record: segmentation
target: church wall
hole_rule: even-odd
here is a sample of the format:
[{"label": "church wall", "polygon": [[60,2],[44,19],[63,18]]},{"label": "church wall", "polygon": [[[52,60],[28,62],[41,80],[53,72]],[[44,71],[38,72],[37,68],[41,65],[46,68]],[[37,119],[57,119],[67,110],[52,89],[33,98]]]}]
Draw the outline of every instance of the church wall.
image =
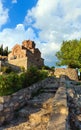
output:
[{"label": "church wall", "polygon": [[9,60],[8,62],[13,65],[17,66],[21,67],[20,66],[25,68],[26,70],[27,68],[27,59],[29,58],[26,57],[24,58],[17,59]]},{"label": "church wall", "polygon": [[41,58],[41,53],[38,48],[35,48],[35,43],[34,42],[29,40],[26,40],[22,42],[22,45],[20,45],[16,44],[13,48],[11,53],[8,55],[8,59],[9,63],[15,65],[16,66],[20,66],[25,68],[26,70],[32,65],[39,67],[44,65],[44,59]]}]

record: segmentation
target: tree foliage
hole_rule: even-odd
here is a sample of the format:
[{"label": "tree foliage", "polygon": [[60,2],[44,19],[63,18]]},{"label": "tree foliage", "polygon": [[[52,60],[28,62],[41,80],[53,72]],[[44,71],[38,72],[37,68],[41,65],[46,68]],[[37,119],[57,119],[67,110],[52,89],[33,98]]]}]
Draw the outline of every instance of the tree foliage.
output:
[{"label": "tree foliage", "polygon": [[6,56],[8,56],[8,47],[5,47],[3,51],[3,55]]},{"label": "tree foliage", "polygon": [[1,44],[0,49],[0,55],[3,55],[3,44]]},{"label": "tree foliage", "polygon": [[8,47],[3,48],[3,44],[1,44],[0,49],[0,55],[3,56],[8,56]]},{"label": "tree foliage", "polygon": [[79,40],[74,39],[76,40],[63,41],[60,51],[59,50],[56,54],[56,58],[57,56],[58,60],[56,64],[59,66],[64,65],[66,65],[71,68],[81,68],[81,39]]}]

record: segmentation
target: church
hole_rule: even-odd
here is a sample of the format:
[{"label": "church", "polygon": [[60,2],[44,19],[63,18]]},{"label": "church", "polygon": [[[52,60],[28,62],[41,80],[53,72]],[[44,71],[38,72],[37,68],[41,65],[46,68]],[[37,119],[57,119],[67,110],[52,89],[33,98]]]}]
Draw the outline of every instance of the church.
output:
[{"label": "church", "polygon": [[22,43],[22,45],[16,44],[12,49],[11,53],[9,53],[8,58],[8,63],[9,63],[16,66],[20,67],[24,67],[26,71],[30,66],[35,66],[39,68],[43,66],[44,66],[44,60],[45,59],[41,58],[41,53],[39,49],[34,47],[36,46],[34,45],[36,45],[34,41],[26,40],[25,39]]}]

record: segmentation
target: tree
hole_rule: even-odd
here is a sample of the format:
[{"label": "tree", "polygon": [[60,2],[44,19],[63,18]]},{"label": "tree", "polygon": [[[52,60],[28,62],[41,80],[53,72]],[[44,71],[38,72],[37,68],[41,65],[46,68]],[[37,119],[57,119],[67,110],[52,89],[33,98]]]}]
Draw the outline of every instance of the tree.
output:
[{"label": "tree", "polygon": [[0,49],[0,55],[3,55],[3,44],[1,44]]},{"label": "tree", "polygon": [[8,47],[5,47],[3,51],[3,55],[6,56],[8,56]]},{"label": "tree", "polygon": [[1,44],[0,47],[0,55],[3,56],[8,56],[8,47],[3,48],[3,44]]},{"label": "tree", "polygon": [[57,52],[56,55],[58,59],[58,62],[55,64],[59,65],[57,66],[66,65],[71,68],[81,68],[81,40],[72,40],[68,41],[63,41],[60,51]]},{"label": "tree", "polygon": [[80,72],[80,76],[81,74],[81,39],[79,40],[78,40],[74,39],[76,40],[63,41],[60,51],[59,50],[56,54],[56,58],[57,56],[58,60],[56,64],[59,66],[64,65],[68,66],[70,68],[78,68]]}]

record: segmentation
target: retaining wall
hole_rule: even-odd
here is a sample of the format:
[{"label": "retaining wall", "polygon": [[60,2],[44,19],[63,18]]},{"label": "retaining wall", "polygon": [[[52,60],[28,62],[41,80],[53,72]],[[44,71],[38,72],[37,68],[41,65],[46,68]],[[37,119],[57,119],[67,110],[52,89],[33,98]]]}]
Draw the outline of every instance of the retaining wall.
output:
[{"label": "retaining wall", "polygon": [[62,75],[66,75],[67,76],[72,80],[78,80],[78,71],[76,69],[68,68],[56,68],[54,74],[56,77],[60,77]]},{"label": "retaining wall", "polygon": [[67,123],[68,115],[68,110],[67,101],[66,86],[66,81],[64,76],[61,76],[60,80],[60,84],[58,89],[55,95],[53,103],[53,111],[50,118],[50,121],[49,121],[47,130],[69,130],[68,127],[68,121]]},{"label": "retaining wall", "polygon": [[14,116],[15,111],[19,109],[25,105],[28,99],[30,99],[32,97],[32,93],[33,93],[37,92],[40,88],[48,84],[49,83],[54,81],[54,78],[52,77],[50,77],[42,81],[32,85],[32,86],[29,87],[24,89],[20,90],[17,92],[9,96],[6,96],[0,97],[0,125],[4,123],[5,122],[7,122],[11,120]]}]

